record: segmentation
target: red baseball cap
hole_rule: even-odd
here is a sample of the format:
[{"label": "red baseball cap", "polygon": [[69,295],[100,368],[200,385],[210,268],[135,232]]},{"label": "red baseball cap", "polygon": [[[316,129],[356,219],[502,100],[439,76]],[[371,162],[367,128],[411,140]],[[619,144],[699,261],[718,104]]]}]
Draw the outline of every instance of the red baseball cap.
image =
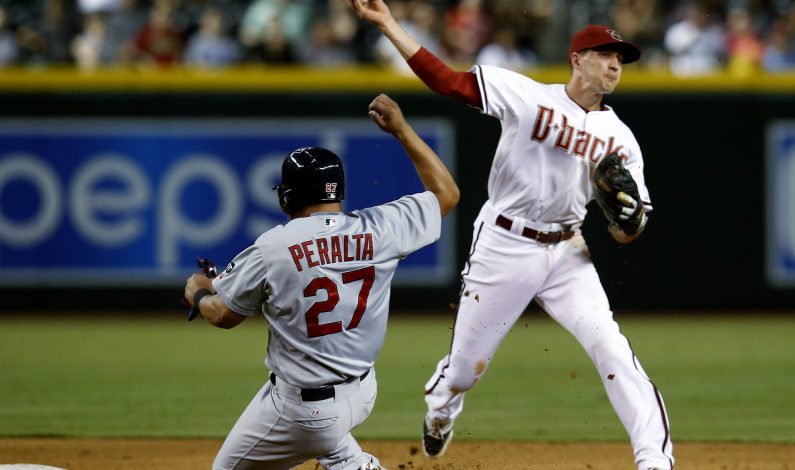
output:
[{"label": "red baseball cap", "polygon": [[627,41],[624,41],[618,31],[609,26],[603,25],[588,25],[573,36],[569,48],[569,62],[571,59],[571,53],[578,52],[588,49],[602,49],[615,50],[621,53],[623,57],[623,63],[625,64],[637,61],[641,55],[640,49],[635,45]]}]

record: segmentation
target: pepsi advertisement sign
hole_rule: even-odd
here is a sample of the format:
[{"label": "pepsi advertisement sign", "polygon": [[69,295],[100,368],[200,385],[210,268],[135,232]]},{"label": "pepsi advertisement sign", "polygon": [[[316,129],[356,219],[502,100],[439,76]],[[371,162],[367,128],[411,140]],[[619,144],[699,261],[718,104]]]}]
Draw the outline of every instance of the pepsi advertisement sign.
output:
[{"label": "pepsi advertisement sign", "polygon": [[[0,278],[5,285],[56,285],[166,286],[181,285],[189,274],[197,270],[195,259],[202,255],[223,266],[265,231],[286,221],[273,188],[279,182],[282,159],[293,150],[305,146],[325,146],[343,159],[347,180],[344,210],[361,209],[424,190],[413,166],[398,142],[367,119],[283,120],[271,119],[123,119],[103,120],[51,118],[0,120]],[[455,221],[449,216],[444,220],[441,240],[401,261],[393,284],[400,286],[442,286],[454,277]],[[443,118],[412,121],[419,135],[439,154],[453,173],[455,167],[453,126]]]}]

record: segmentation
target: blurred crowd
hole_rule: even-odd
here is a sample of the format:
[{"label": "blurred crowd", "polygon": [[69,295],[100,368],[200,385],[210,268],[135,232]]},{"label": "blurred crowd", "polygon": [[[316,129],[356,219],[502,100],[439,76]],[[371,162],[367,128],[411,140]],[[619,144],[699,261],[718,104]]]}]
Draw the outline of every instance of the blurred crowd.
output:
[{"label": "blurred crowd", "polygon": [[[164,67],[179,65],[217,69],[241,64],[300,64],[315,67],[334,67],[374,62],[406,72],[406,64],[375,28],[359,21],[348,9],[344,0],[0,0],[0,67],[71,65],[87,70],[122,65]],[[393,14],[420,43],[449,62],[465,68],[474,63],[498,65],[517,70],[539,65],[565,64],[569,37],[587,23],[612,24],[627,39],[644,49],[640,67],[669,70],[678,75],[704,74],[723,69],[742,75],[762,70],[773,72],[795,70],[795,0],[707,0],[691,1],[659,0],[387,0]]]}]

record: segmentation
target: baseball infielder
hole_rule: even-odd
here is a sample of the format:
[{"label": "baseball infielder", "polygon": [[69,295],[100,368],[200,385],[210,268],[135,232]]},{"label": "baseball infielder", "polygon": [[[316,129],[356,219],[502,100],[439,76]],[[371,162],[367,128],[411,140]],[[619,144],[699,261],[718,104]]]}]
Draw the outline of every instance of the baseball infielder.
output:
[{"label": "baseball infielder", "polygon": [[385,338],[391,281],[399,260],[440,238],[441,217],[450,212],[459,200],[458,188],[444,164],[407,123],[395,101],[381,94],[370,105],[369,115],[384,130],[394,135],[405,149],[427,191],[371,208],[343,213],[340,201],[344,198],[344,176],[341,160],[330,151],[318,147],[297,149],[284,159],[281,184],[277,187],[280,204],[292,220],[261,235],[252,246],[241,252],[213,282],[202,274],[195,274],[186,281],[185,296],[214,327],[233,328],[246,318],[262,313],[270,323],[266,364],[271,372],[269,379],[252,400],[227,437],[213,464],[213,470],[248,469],[288,469],[315,457],[324,468],[338,470],[380,468],[378,459],[363,451],[350,432],[369,416],[376,400],[376,379],[373,365]]},{"label": "baseball infielder", "polygon": [[426,455],[437,457],[443,455],[453,435],[453,423],[463,410],[464,394],[481,379],[498,347],[532,299],[578,340],[596,366],[610,400],[631,440],[638,469],[672,469],[674,462],[667,415],[660,392],[648,378],[612,316],[610,306],[579,229],[586,214],[586,206],[593,197],[591,170],[608,153],[618,153],[638,186],[640,199],[626,198],[624,216],[640,215],[640,229],[630,235],[611,223],[610,232],[620,243],[630,242],[641,233],[652,207],[644,180],[641,150],[631,131],[602,100],[614,90],[621,77],[622,65],[639,59],[640,50],[622,39],[612,27],[592,25],[574,35],[568,52],[572,73],[568,84],[547,85],[498,67],[475,66],[468,72],[455,72],[421,46],[398,25],[382,0],[346,0],[359,17],[377,26],[401,53],[418,77],[431,89],[478,108],[501,121],[502,131],[488,179],[488,198],[476,220],[470,254],[462,273],[462,287],[450,353],[442,358],[425,389],[427,409],[422,442]]}]

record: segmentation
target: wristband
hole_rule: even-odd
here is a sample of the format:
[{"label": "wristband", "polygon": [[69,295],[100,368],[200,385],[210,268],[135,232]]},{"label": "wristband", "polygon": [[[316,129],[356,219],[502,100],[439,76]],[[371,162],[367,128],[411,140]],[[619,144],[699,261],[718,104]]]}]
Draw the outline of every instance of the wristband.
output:
[{"label": "wristband", "polygon": [[199,305],[202,298],[207,295],[213,295],[213,294],[210,289],[204,288],[202,288],[197,291],[194,295],[193,300],[193,308],[197,310],[199,310]]}]

